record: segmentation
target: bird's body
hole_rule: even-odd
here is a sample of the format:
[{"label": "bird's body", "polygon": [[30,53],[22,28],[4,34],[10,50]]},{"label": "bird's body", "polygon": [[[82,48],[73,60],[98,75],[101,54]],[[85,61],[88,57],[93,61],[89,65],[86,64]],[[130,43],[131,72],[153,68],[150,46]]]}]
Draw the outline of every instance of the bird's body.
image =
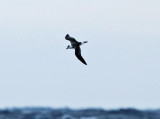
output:
[{"label": "bird's body", "polygon": [[76,39],[72,37],[68,36],[70,35],[68,33],[65,37],[65,39],[70,41],[71,43],[71,47],[69,44],[68,47],[65,49],[75,49],[75,54],[78,59],[83,63],[86,65],[87,65],[87,64],[81,55],[81,51],[80,46],[84,44],[85,43],[87,43],[87,41],[81,42],[76,41]]}]

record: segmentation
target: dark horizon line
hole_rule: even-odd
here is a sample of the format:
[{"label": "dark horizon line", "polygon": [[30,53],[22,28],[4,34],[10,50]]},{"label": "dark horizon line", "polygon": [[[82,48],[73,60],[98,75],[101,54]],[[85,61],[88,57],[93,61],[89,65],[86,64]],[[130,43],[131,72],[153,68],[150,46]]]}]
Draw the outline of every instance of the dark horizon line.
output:
[{"label": "dark horizon line", "polygon": [[17,110],[21,109],[19,110],[24,109],[44,109],[59,110],[98,110],[109,111],[113,111],[126,110],[130,110],[145,111],[156,111],[156,110],[160,111],[160,107],[158,108],[144,108],[142,109],[134,107],[126,107],[112,108],[97,107],[81,107],[75,108],[67,106],[61,107],[44,106],[12,106],[8,107],[3,107],[5,108],[1,107],[3,108],[0,107],[0,111],[3,110],[10,110],[19,109]]}]

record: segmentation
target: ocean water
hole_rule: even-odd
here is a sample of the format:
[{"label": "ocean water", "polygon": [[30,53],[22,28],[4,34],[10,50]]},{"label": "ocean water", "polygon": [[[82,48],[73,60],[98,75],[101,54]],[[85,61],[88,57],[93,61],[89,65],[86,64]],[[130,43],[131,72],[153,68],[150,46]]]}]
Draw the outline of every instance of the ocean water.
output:
[{"label": "ocean water", "polygon": [[31,108],[31,107],[29,108],[19,108],[1,109],[0,112],[0,119],[160,119],[160,110],[146,110],[128,109],[106,110],[97,108],[98,109],[77,109],[75,110],[67,108],[58,109],[50,108],[41,108],[37,107]]}]

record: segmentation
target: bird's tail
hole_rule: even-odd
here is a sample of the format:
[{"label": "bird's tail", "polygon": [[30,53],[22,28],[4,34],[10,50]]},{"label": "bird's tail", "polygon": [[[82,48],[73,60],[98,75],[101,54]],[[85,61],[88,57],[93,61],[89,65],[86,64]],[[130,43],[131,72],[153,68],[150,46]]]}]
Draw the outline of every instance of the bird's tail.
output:
[{"label": "bird's tail", "polygon": [[83,41],[85,42],[81,42],[81,46],[82,45],[88,42],[89,41]]}]

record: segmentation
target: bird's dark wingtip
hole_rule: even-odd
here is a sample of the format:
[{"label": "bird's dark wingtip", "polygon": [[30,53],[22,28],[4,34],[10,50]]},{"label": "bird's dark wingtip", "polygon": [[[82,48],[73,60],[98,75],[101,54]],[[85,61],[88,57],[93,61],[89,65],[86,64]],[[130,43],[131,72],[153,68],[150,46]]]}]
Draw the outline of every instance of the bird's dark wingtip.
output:
[{"label": "bird's dark wingtip", "polygon": [[87,63],[83,63],[86,65],[87,65]]},{"label": "bird's dark wingtip", "polygon": [[66,37],[70,36],[68,35],[70,34],[66,34]]},{"label": "bird's dark wingtip", "polygon": [[69,36],[69,34],[66,34],[66,35],[65,37],[66,41]]}]

